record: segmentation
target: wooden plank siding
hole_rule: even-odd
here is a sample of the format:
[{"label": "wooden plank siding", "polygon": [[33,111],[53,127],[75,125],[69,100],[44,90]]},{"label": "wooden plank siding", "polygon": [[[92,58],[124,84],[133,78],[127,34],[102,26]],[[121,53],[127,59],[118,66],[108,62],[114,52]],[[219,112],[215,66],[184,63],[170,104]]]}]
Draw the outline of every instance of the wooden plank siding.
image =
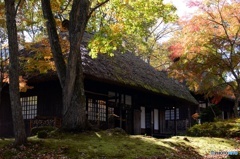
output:
[{"label": "wooden plank siding", "polygon": [[13,127],[11,111],[10,100],[9,93],[8,95],[7,89],[4,89],[2,93],[1,101],[0,106],[0,137],[12,137],[13,135]]},{"label": "wooden plank siding", "polygon": [[[104,120],[97,111],[94,115],[97,116],[94,121],[89,121],[95,129],[105,129],[119,127],[124,129],[128,134],[143,134],[152,135],[168,133],[165,118],[165,108],[177,105],[181,110],[179,116],[181,120],[187,119],[192,112],[189,112],[188,107],[181,102],[167,96],[160,96],[156,94],[142,91],[128,87],[122,87],[124,86],[110,83],[105,83],[102,81],[98,81],[91,79],[87,79],[85,82],[86,106],[86,110],[88,110],[90,105],[96,104],[102,107],[102,111],[105,111]],[[57,117],[61,118],[62,102],[62,94],[60,85],[58,81],[49,81],[42,83],[28,83],[35,88],[22,93],[21,92],[21,97],[37,96],[37,116],[53,117]],[[5,96],[0,108],[0,136],[13,135],[12,130],[12,125],[10,103],[9,98]],[[27,134],[30,135],[30,119],[26,119],[25,123]],[[145,119],[141,119],[141,107],[145,107]],[[145,128],[141,128],[141,120],[145,120]],[[108,95],[110,91],[113,95]],[[3,123],[7,125],[5,129]],[[90,120],[89,114],[86,115]],[[128,105],[131,99],[131,105]],[[190,108],[194,110],[194,106]]]}]

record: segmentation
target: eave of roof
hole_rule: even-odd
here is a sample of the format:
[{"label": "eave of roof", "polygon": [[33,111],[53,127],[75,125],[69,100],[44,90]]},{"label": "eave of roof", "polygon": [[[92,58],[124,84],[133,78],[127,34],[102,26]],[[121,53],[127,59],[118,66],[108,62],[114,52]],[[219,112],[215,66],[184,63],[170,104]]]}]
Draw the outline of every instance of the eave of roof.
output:
[{"label": "eave of roof", "polygon": [[[186,101],[195,105],[198,104],[197,100],[193,97],[187,87],[173,79],[168,77],[167,73],[159,71],[153,68],[153,67],[146,63],[138,57],[133,54],[128,52],[123,54],[121,53],[117,53],[112,57],[105,54],[99,54],[96,59],[92,59],[88,54],[88,50],[81,46],[82,60],[83,68],[85,76],[91,76],[103,80],[110,81],[132,87],[144,89],[144,90],[155,93],[161,95],[168,96],[182,100]],[[39,75],[36,78],[36,73],[29,81],[38,80],[42,82],[49,80],[52,78],[56,79],[56,73],[52,71],[49,71],[48,75]]]}]

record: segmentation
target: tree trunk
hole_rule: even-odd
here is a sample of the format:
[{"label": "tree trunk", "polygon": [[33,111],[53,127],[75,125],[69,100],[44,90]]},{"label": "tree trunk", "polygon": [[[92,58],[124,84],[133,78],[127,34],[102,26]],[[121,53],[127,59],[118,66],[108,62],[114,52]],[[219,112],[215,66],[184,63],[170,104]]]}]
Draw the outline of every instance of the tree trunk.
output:
[{"label": "tree trunk", "polygon": [[240,95],[236,94],[235,93],[234,108],[233,106],[234,117],[237,118],[239,117],[238,109],[240,97]]},{"label": "tree trunk", "polygon": [[19,83],[19,69],[18,50],[17,31],[16,22],[15,17],[16,19],[16,13],[14,0],[5,0],[5,10],[7,22],[8,37],[9,49],[9,55],[10,53],[9,60],[10,58],[9,78],[10,82],[9,83],[9,88],[11,104],[13,122],[15,138],[15,140],[14,144],[17,145],[23,144],[27,141],[24,122],[23,120],[21,102],[20,104]]},{"label": "tree trunk", "polygon": [[86,105],[84,91],[83,75],[81,55],[80,46],[89,16],[88,15],[90,7],[90,3],[89,0],[74,0],[73,2],[72,9],[70,15],[69,39],[70,43],[70,54],[69,52],[67,67],[64,62],[63,57],[56,29],[56,24],[51,9],[50,0],[42,0],[42,8],[44,16],[47,21],[47,28],[51,47],[54,58],[58,74],[59,79],[62,87],[63,97],[63,109],[62,114],[63,118],[62,122],[62,128],[70,130],[79,129],[85,129],[86,123]]},{"label": "tree trunk", "polygon": [[[63,94],[63,102],[65,102],[63,106],[64,107],[63,112],[63,123],[62,125],[64,129],[71,130],[82,130],[86,129],[87,124],[86,115],[86,105],[84,91],[83,74],[81,62],[81,57],[78,57],[79,60],[78,60],[76,77],[74,87],[72,91],[71,89],[72,95],[70,98],[71,99],[67,99],[67,94]],[[66,106],[69,100],[70,100],[71,101],[69,106],[67,108]],[[66,85],[66,89],[68,86],[69,85]]]},{"label": "tree trunk", "polygon": [[70,45],[70,51],[68,61],[66,79],[64,87],[63,102],[63,128],[68,129],[85,129],[86,123],[86,117],[85,110],[86,106],[84,90],[83,72],[82,65],[80,46],[85,29],[87,24],[90,5],[89,0],[74,0],[73,2],[72,9],[70,15],[69,37]]},{"label": "tree trunk", "polygon": [[62,89],[63,87],[65,82],[66,70],[66,66],[62,52],[62,51],[59,39],[56,28],[56,22],[55,22],[51,7],[50,0],[43,0],[41,1],[42,5],[42,8],[44,19],[46,19],[46,24],[48,35],[49,41],[51,48],[51,52],[52,50],[53,57],[57,71],[58,76]]}]

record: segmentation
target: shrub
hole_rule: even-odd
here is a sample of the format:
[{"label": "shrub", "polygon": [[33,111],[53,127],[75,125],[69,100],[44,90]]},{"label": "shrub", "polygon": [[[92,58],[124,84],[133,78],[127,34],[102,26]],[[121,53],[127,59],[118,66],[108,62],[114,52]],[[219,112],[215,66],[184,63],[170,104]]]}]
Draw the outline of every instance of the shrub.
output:
[{"label": "shrub", "polygon": [[240,130],[239,123],[233,122],[230,120],[228,121],[208,122],[204,123],[200,125],[195,125],[187,130],[187,135],[191,136],[195,136],[200,137],[198,136],[213,137],[238,137],[240,134]]},{"label": "shrub", "polygon": [[57,128],[50,126],[43,126],[41,127],[36,127],[31,130],[31,135],[36,135],[39,133],[37,132],[44,131],[47,133],[57,130]]}]

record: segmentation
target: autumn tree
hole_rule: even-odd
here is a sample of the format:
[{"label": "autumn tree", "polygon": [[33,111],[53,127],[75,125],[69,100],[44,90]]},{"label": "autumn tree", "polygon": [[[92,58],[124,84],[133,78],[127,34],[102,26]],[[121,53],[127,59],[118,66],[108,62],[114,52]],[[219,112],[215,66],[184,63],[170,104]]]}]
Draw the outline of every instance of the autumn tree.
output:
[{"label": "autumn tree", "polygon": [[[174,24],[176,19],[176,17],[171,17],[174,18],[169,20],[171,21],[166,21],[163,19],[157,22],[155,26],[151,27],[150,32],[149,34],[144,37],[145,46],[143,50],[141,51],[140,49],[140,54],[146,59],[147,63],[151,64],[157,61],[157,59],[161,61],[158,62],[162,63],[158,66],[162,65],[163,61],[164,63],[168,60],[166,59],[164,59],[164,53],[166,53],[164,49],[164,45],[165,47],[167,43],[166,44],[163,40],[172,34],[180,28],[178,26]],[[164,60],[158,59],[162,57],[163,57]]]},{"label": "autumn tree", "polygon": [[18,28],[18,35],[19,43],[23,46],[24,46],[26,41],[30,42],[34,42],[38,40],[38,39],[42,37],[41,35],[44,34],[43,29],[44,23],[42,15],[42,12],[40,7],[41,3],[39,0],[27,0],[29,1],[20,0],[18,3],[18,11],[16,16],[17,20]]},{"label": "autumn tree", "polygon": [[150,65],[154,67],[155,69],[163,71],[167,71],[172,64],[173,62],[169,56],[169,48],[172,44],[173,43],[169,40],[162,42],[158,44],[156,44],[156,49],[154,49],[152,53],[149,55],[150,61]]},{"label": "autumn tree", "polygon": [[18,49],[18,41],[17,34],[16,17],[17,9],[15,6],[15,0],[5,0],[5,9],[8,38],[9,50],[9,58],[10,62],[9,73],[9,88],[11,104],[13,122],[15,138],[15,140],[14,144],[17,145],[23,144],[27,141],[24,123],[22,113],[22,109],[20,101],[19,84],[19,63],[18,56],[19,58]]},{"label": "autumn tree", "polygon": [[177,15],[175,13],[176,9],[173,5],[169,4],[165,4],[161,1],[157,1],[153,0],[149,2],[143,1],[126,1],[123,3],[120,1],[115,0],[109,2],[105,5],[97,9],[91,17],[87,27],[87,30],[94,33],[95,37],[90,43],[91,54],[95,57],[99,51],[99,45],[108,46],[100,48],[100,52],[112,52],[117,49],[119,50],[121,45],[123,51],[130,51],[143,58],[146,62],[150,63],[151,54],[158,49],[158,41],[176,29],[174,25],[169,22],[174,22],[177,18]]},{"label": "autumn tree", "polygon": [[231,97],[233,94],[235,99],[234,109],[233,109],[235,117],[238,117],[238,105],[240,98],[240,72],[239,68],[240,64],[240,47],[239,49],[240,41],[240,2],[235,0],[226,1],[224,0],[210,0],[202,2],[192,1],[188,4],[199,8],[198,14],[187,20],[181,22],[182,30],[173,38],[178,39],[171,49],[172,53],[170,57],[174,60],[181,58],[171,66],[171,75],[179,79],[186,81],[192,90],[199,93],[205,93],[207,97],[211,96],[220,97],[224,96]]},{"label": "autumn tree", "polygon": [[[72,129],[81,128],[79,129],[84,129],[86,123],[85,108],[85,101],[83,77],[82,64],[80,48],[81,43],[85,30],[90,31],[94,36],[89,44],[90,54],[96,58],[98,53],[107,53],[113,56],[117,49],[124,51],[127,46],[127,40],[130,36],[139,38],[149,32],[149,27],[153,26],[157,19],[161,17],[167,19],[172,13],[173,6],[168,5],[164,5],[162,1],[156,0],[146,1],[142,0],[138,1],[123,1],[115,0],[111,1],[111,5],[108,6],[109,0],[101,1],[78,0],[68,1],[61,1],[71,5],[71,10],[69,16],[69,40],[70,44],[68,57],[67,59],[67,63],[65,63],[62,49],[58,35],[55,16],[57,14],[52,11],[52,8],[57,6],[48,0],[41,0],[43,13],[46,23],[52,53],[63,93],[63,128]],[[102,16],[96,16],[99,12],[103,12]]]}]

